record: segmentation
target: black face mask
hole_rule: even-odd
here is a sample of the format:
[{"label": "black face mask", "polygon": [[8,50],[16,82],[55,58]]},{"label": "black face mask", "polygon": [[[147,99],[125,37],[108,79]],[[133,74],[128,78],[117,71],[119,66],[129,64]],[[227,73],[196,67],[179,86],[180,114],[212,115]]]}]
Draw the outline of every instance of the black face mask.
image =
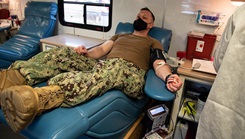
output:
[{"label": "black face mask", "polygon": [[133,26],[135,30],[140,31],[145,30],[147,27],[147,23],[140,18],[138,18],[138,19],[134,21]]}]

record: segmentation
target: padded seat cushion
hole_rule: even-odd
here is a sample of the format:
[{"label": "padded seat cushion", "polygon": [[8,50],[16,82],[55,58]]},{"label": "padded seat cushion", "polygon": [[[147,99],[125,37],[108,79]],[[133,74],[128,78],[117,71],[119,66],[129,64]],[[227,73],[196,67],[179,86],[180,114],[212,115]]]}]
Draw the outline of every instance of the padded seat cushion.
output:
[{"label": "padded seat cushion", "polygon": [[[65,139],[72,138],[77,138],[81,136],[85,133],[90,136],[97,138],[106,137],[123,131],[131,125],[137,118],[141,111],[149,100],[147,97],[145,99],[137,100],[132,99],[128,97],[123,93],[117,90],[111,90],[106,93],[87,102],[76,106],[72,108],[59,108],[49,111],[44,112],[41,116],[37,116],[33,122],[28,127],[21,131],[21,134],[29,138],[50,139],[58,138],[57,139],[63,138]],[[0,111],[0,122],[6,123],[2,111]],[[44,85],[45,83],[41,84]],[[44,133],[46,134],[39,134]]]},{"label": "padded seat cushion", "polygon": [[0,54],[0,59],[4,60],[9,61],[23,60],[28,59],[36,54],[40,51],[39,42],[40,39],[38,38],[34,38],[34,37],[17,34],[15,36],[3,44],[1,45]]}]

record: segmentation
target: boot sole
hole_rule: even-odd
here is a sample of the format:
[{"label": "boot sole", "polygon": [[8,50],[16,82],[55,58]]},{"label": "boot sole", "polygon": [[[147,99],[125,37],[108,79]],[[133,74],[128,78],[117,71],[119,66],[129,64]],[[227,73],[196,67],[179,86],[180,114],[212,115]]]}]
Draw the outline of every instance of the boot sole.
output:
[{"label": "boot sole", "polygon": [[34,89],[29,86],[13,86],[6,89],[4,89],[0,95],[1,103],[5,118],[9,125],[12,129],[13,131],[18,132],[30,124],[36,115],[37,114],[38,104],[37,98],[38,98],[34,92],[33,94],[33,90]]}]

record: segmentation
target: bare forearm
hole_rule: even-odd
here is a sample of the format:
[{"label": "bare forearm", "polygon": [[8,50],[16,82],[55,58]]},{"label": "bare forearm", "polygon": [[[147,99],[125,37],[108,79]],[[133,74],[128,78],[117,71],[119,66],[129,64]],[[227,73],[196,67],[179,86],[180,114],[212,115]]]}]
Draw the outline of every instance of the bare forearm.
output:
[{"label": "bare forearm", "polygon": [[86,53],[86,57],[87,56],[91,58],[98,59],[104,56],[109,53],[113,46],[114,42],[110,40],[108,40],[101,45],[93,48],[87,51],[89,52]]},{"label": "bare forearm", "polygon": [[83,55],[91,58],[98,59],[106,55],[112,48],[114,42],[110,40],[107,41],[103,43],[103,44],[88,50],[87,50],[85,46],[82,45],[75,48],[74,47],[74,51],[76,51],[79,55]]},{"label": "bare forearm", "polygon": [[105,53],[101,47],[95,47],[89,50],[88,51],[85,55],[86,56],[91,58],[98,59],[105,55]]},{"label": "bare forearm", "polygon": [[161,67],[156,71],[155,70],[156,75],[164,81],[165,81],[166,77],[167,76],[172,73],[168,65],[165,65]]},{"label": "bare forearm", "polygon": [[158,77],[164,81],[165,81],[166,76],[172,73],[170,68],[168,64],[158,64],[165,61],[161,60],[156,60],[153,65],[154,67],[155,72]]}]

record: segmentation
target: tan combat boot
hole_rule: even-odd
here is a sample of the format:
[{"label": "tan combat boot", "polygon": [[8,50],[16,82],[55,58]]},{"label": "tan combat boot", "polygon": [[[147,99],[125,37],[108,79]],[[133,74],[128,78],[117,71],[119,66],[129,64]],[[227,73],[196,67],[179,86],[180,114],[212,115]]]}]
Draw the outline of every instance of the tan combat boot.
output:
[{"label": "tan combat boot", "polygon": [[1,71],[0,72],[0,92],[4,89],[9,87],[11,86],[22,85],[26,85],[26,83],[25,79],[20,73],[18,70],[10,69],[6,69]]},{"label": "tan combat boot", "polygon": [[[0,71],[0,95],[2,91],[2,90],[9,87],[17,85],[25,85],[26,83],[25,79],[20,73],[18,70],[9,69],[5,69],[5,70]],[[1,106],[1,98],[0,100],[0,108]]]},{"label": "tan combat boot", "polygon": [[64,94],[61,90],[60,87],[55,85],[51,86],[47,86],[39,88],[33,88],[29,86],[25,85],[21,85],[23,86],[13,86],[3,90],[0,96],[1,101],[2,105],[2,109],[6,120],[13,131],[17,132],[23,129],[30,124],[37,114],[40,114],[45,110],[51,109],[60,106],[63,102],[64,98]]}]

